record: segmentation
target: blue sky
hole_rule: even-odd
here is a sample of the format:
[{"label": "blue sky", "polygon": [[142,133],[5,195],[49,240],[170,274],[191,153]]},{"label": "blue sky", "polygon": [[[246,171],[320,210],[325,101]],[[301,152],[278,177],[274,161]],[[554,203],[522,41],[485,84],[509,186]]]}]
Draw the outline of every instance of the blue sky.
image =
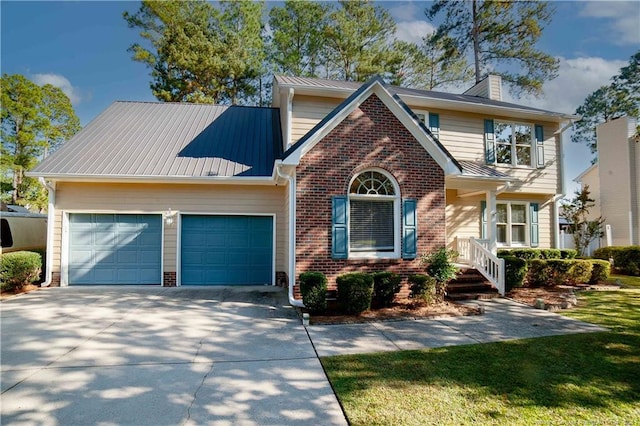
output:
[{"label": "blue sky", "polygon": [[[128,28],[122,16],[123,11],[136,11],[140,3],[127,1],[29,2],[4,1],[0,3],[1,25],[1,68],[3,74],[22,74],[39,83],[51,83],[63,89],[71,99],[82,124],[86,124],[115,100],[154,100],[149,88],[149,71],[144,65],[131,60],[127,47],[140,39],[136,31]],[[558,78],[546,84],[544,97],[537,99],[522,99],[516,102],[561,112],[572,113],[588,94],[608,82],[640,47],[640,2],[606,1],[566,1],[553,3],[556,10],[552,23],[545,30],[539,46],[544,51],[560,59],[560,74]],[[435,27],[425,19],[424,10],[431,2],[392,1],[379,3],[391,11],[398,24],[398,38],[416,41]],[[589,165],[590,155],[586,148],[567,142],[565,165],[570,191],[576,187],[570,181]]]}]

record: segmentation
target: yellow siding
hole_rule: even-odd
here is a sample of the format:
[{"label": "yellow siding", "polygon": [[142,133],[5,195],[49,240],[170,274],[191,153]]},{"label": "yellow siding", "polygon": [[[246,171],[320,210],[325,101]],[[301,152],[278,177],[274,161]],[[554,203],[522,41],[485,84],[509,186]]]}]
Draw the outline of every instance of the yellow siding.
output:
[{"label": "yellow siding", "polygon": [[327,115],[337,106],[342,102],[342,99],[332,98],[325,98],[297,95],[293,98],[292,113],[292,143],[294,143],[302,137]]},{"label": "yellow siding", "polygon": [[[60,272],[62,239],[62,218],[64,212],[87,213],[95,212],[108,213],[161,213],[170,209],[177,213],[211,213],[276,214],[276,271],[286,271],[286,247],[287,243],[285,197],[286,188],[281,186],[188,185],[168,184],[113,184],[91,183],[58,183],[56,194],[56,214],[54,226],[53,255],[53,272]],[[164,226],[164,272],[176,272],[177,250],[177,222],[170,226]]]},{"label": "yellow siding", "polygon": [[[481,195],[466,197],[457,197],[457,190],[446,190],[446,204],[447,244],[454,249],[455,238],[467,238],[471,237],[480,238],[481,232],[480,205],[485,198]],[[507,194],[500,194],[497,199],[498,202],[507,200],[539,203],[539,246],[543,248],[549,248],[554,246],[552,202],[545,205],[549,198],[532,195],[528,195],[509,193]]]}]

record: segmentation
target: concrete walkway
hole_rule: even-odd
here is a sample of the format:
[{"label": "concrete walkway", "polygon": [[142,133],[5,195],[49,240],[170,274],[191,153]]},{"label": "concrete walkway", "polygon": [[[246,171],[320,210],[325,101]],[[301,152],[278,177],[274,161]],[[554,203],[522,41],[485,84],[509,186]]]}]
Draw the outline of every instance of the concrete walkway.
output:
[{"label": "concrete walkway", "polygon": [[346,421],[317,356],[424,348],[573,333],[600,331],[598,327],[502,299],[483,302],[487,314],[478,316],[361,324],[303,327],[294,309],[289,307],[284,290],[272,287],[230,288],[75,287],[43,290],[0,302],[1,349],[0,396],[0,424],[84,425],[89,424],[160,425],[263,425],[304,424],[345,425]]},{"label": "concrete walkway", "polygon": [[323,356],[431,348],[456,345],[472,344],[557,335],[603,331],[607,331],[599,326],[586,323],[543,310],[538,310],[508,299],[491,299],[493,300],[468,302],[485,307],[485,315],[457,317],[446,317],[418,320],[336,325],[318,325],[308,327],[308,331],[319,356]]}]

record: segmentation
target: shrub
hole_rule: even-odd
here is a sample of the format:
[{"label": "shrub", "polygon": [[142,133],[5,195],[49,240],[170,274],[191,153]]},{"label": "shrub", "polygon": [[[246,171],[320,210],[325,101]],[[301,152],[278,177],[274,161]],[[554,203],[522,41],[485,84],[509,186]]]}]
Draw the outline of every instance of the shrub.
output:
[{"label": "shrub", "polygon": [[458,269],[452,261],[454,259],[458,256],[457,252],[442,247],[434,252],[425,254],[421,256],[421,263],[427,265],[426,269],[428,274],[436,280],[436,290],[435,295],[437,303],[443,301],[446,287],[446,285],[451,279],[455,278]]},{"label": "shrub", "polygon": [[513,256],[504,256],[503,258],[505,262],[505,281],[506,291],[509,291],[514,288],[522,287],[528,270],[527,261]]},{"label": "shrub", "polygon": [[609,262],[605,260],[593,259],[589,261],[592,265],[591,277],[589,281],[590,284],[597,284],[598,282],[607,280],[609,278],[611,266]]},{"label": "shrub", "polygon": [[576,284],[580,284],[589,283],[591,279],[592,275],[593,265],[590,260],[564,260],[564,262],[570,262],[569,273],[567,279],[570,283]]},{"label": "shrub", "polygon": [[388,307],[392,304],[396,294],[401,290],[401,277],[395,273],[389,272],[379,272],[372,275],[374,284],[373,291],[372,305],[376,308]]},{"label": "shrub", "polygon": [[546,260],[533,259],[528,262],[527,284],[531,287],[541,287],[546,285],[550,282],[552,277],[551,270]]},{"label": "shrub", "polygon": [[42,261],[42,265],[40,274],[38,278],[35,282],[35,283],[40,284],[44,282],[46,278],[46,250],[44,249],[32,249],[34,250],[29,250],[29,251],[37,253],[41,256]]},{"label": "shrub", "polygon": [[541,257],[541,251],[536,249],[514,249],[509,251],[509,255],[514,256],[521,259],[527,260],[540,259]]},{"label": "shrub", "polygon": [[630,275],[640,276],[640,246],[611,246],[600,248],[594,251],[594,258],[606,260],[613,259],[613,266],[614,270],[623,274]]},{"label": "shrub", "polygon": [[419,300],[427,304],[432,303],[435,299],[435,292],[436,282],[434,278],[423,274],[415,274],[417,275],[412,275],[408,278],[410,293],[408,297]]},{"label": "shrub", "polygon": [[321,313],[325,311],[327,307],[326,295],[327,291],[327,278],[322,272],[306,272],[301,274],[299,278],[300,282],[300,289],[305,307],[312,313]]},{"label": "shrub", "polygon": [[371,275],[362,273],[350,273],[341,275],[336,278],[337,288],[338,292],[337,297],[340,308],[347,314],[359,314],[369,309],[371,305],[373,290],[373,279]]},{"label": "shrub", "polygon": [[574,259],[577,255],[577,250],[571,249],[561,249],[560,252],[560,258],[563,259]]},{"label": "shrub", "polygon": [[540,249],[541,258],[544,259],[561,259],[561,251],[558,249]]},{"label": "shrub", "polygon": [[529,286],[536,287],[551,285],[559,285],[567,283],[573,284],[580,283],[588,283],[591,279],[593,266],[589,260],[567,259],[554,259],[544,260],[541,259],[537,260],[532,260],[528,262],[529,270],[527,276],[527,281]]},{"label": "shrub", "polygon": [[3,254],[0,259],[0,287],[4,290],[12,291],[20,289],[38,279],[40,275],[42,264],[42,259],[40,254],[34,252],[20,251]]}]

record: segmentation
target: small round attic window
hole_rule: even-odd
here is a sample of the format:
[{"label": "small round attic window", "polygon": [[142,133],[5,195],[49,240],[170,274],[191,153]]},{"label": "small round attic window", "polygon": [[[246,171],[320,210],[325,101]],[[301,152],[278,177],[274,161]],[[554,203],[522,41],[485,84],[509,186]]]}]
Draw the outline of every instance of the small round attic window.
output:
[{"label": "small round attic window", "polygon": [[357,176],[352,183],[350,189],[350,194],[369,195],[386,195],[391,196],[395,195],[395,191],[393,183],[387,176],[380,172],[376,171],[366,171]]}]

